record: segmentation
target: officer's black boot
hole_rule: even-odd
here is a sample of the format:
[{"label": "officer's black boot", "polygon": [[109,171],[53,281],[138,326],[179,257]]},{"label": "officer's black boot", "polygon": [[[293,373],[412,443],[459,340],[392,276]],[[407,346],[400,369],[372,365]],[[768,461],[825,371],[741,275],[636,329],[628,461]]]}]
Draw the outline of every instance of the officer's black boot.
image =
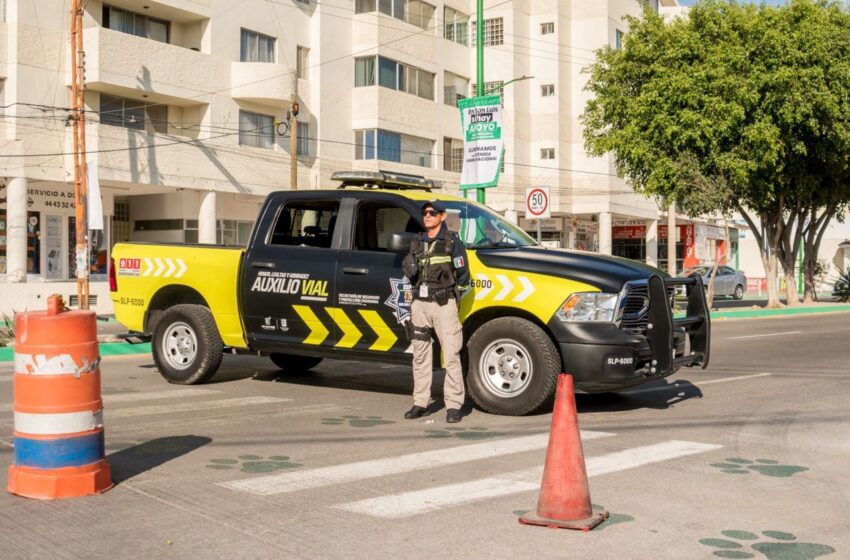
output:
[{"label": "officer's black boot", "polygon": [[404,414],[404,419],[416,419],[426,414],[427,410],[426,408],[414,405],[411,409]]}]

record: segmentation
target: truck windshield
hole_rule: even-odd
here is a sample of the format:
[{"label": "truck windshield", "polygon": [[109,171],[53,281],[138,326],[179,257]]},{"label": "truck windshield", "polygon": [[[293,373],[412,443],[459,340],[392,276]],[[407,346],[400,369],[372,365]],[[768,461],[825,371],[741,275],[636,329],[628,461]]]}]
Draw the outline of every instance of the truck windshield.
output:
[{"label": "truck windshield", "polygon": [[449,229],[456,232],[467,248],[477,249],[492,248],[511,248],[537,245],[536,241],[522,230],[498,214],[476,203],[456,201],[442,201],[447,210],[447,216],[446,223]]}]

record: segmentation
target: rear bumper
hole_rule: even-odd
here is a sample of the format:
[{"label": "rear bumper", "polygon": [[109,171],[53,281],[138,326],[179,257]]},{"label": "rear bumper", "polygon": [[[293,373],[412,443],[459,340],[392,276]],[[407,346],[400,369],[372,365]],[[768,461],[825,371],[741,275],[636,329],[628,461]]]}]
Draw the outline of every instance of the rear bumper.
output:
[{"label": "rear bumper", "polygon": [[[682,367],[707,366],[709,360],[710,324],[702,282],[696,277],[681,279],[665,279],[654,275],[648,281],[649,306],[647,328],[640,331],[623,330],[613,323],[564,323],[554,317],[549,327],[556,336],[565,372],[572,375],[577,389],[584,392],[602,392],[622,389],[671,375]],[[685,317],[674,318],[668,297],[668,287],[686,286],[688,298],[688,308]]]}]

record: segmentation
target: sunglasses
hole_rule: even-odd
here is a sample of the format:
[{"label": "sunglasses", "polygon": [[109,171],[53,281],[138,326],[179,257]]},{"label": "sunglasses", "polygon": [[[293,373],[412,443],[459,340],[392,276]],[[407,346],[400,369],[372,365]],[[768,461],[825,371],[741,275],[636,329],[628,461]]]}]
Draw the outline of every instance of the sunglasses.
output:
[{"label": "sunglasses", "polygon": [[441,213],[433,209],[428,209],[422,211],[423,216],[430,216],[435,217],[437,216]]}]

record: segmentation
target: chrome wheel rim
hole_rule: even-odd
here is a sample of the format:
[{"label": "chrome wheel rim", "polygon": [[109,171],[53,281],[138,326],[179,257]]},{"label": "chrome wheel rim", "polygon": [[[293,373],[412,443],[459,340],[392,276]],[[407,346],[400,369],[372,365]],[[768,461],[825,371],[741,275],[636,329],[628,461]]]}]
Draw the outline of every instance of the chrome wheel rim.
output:
[{"label": "chrome wheel rim", "polygon": [[193,363],[197,355],[198,349],[197,337],[193,329],[186,322],[175,322],[169,326],[163,338],[161,346],[163,355],[169,366],[179,370],[184,370],[190,367]]},{"label": "chrome wheel rim", "polygon": [[491,393],[500,397],[515,397],[527,389],[533,376],[533,366],[529,352],[523,345],[512,339],[499,339],[487,346],[480,356],[478,367],[478,374],[483,384]]}]

